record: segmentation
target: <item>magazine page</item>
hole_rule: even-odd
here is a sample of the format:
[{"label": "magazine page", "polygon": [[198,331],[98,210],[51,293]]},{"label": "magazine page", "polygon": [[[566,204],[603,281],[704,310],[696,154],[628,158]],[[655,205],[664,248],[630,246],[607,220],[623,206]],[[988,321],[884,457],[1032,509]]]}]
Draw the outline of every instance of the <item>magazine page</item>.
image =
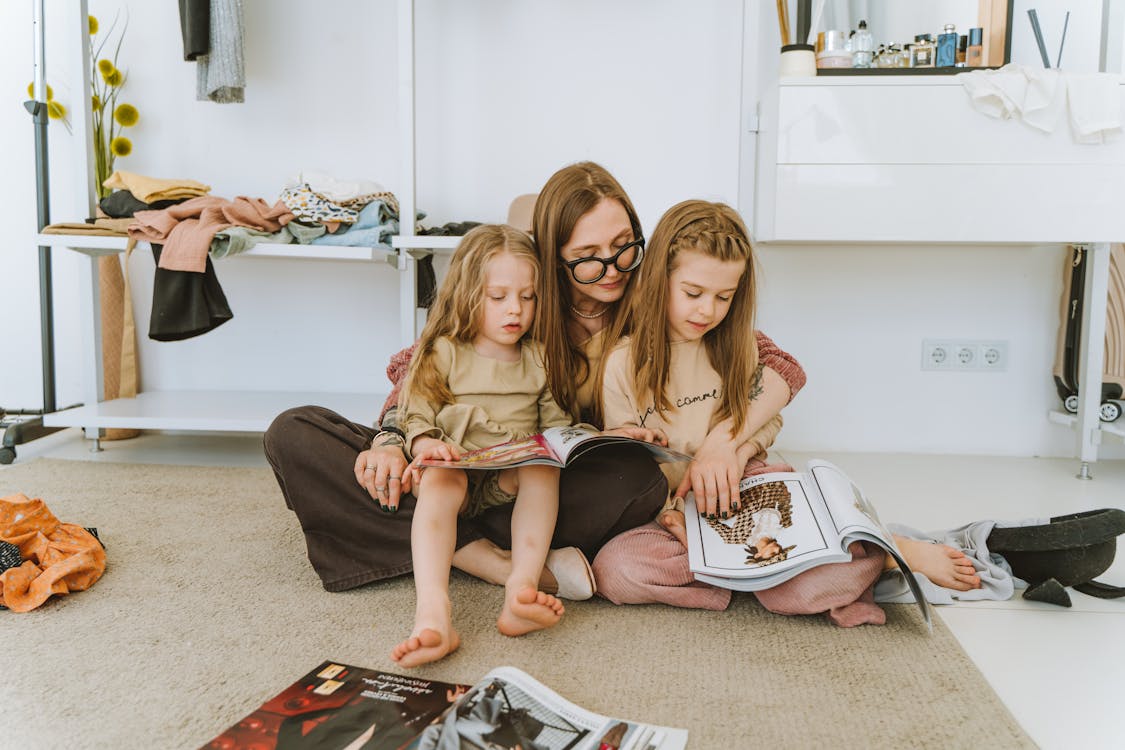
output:
[{"label": "magazine page", "polygon": [[706,576],[710,583],[714,577],[738,580],[724,585],[742,590],[756,590],[769,587],[818,564],[851,558],[842,548],[816,489],[807,476],[794,472],[777,472],[743,479],[740,485],[740,509],[732,519],[703,519],[694,508],[694,497],[689,494],[685,516],[687,523],[689,562],[692,572]]},{"label": "magazine page", "polygon": [[856,539],[864,539],[881,545],[896,561],[921,610],[924,619],[932,633],[932,616],[930,608],[918,582],[894,540],[892,532],[884,525],[872,503],[854,481],[838,467],[826,461],[813,459],[808,464],[809,474],[825,499],[826,507],[830,515],[833,528],[846,542]]},{"label": "magazine page", "polygon": [[533,435],[525,439],[510,441],[486,448],[466,452],[457,461],[446,461],[438,459],[419,460],[418,465],[450,468],[471,469],[496,469],[520,465],[535,464],[544,464],[561,465],[550,445],[542,435]]},{"label": "magazine page", "polygon": [[270,750],[274,748],[383,748],[395,750],[408,744],[468,689],[468,685],[440,682],[356,667],[327,660],[205,745],[203,750]]},{"label": "magazine page", "polygon": [[663,463],[683,461],[690,461],[691,457],[686,454],[655,444],[623,436],[607,435],[579,426],[549,428],[543,432],[544,440],[565,465],[587,451],[609,444],[629,443],[643,446],[652,453],[655,460]]},{"label": "magazine page", "polygon": [[562,464],[566,464],[578,447],[591,440],[604,438],[600,432],[576,425],[562,427],[552,427],[543,431],[542,436],[545,443]]},{"label": "magazine page", "polygon": [[808,472],[823,497],[830,516],[833,529],[838,536],[843,537],[857,531],[862,531],[880,538],[888,545],[894,546],[893,536],[881,521],[875,508],[860,488],[838,467],[826,461],[814,459],[808,462]]},{"label": "magazine page", "polygon": [[419,740],[409,747],[421,750],[435,750],[448,747],[539,748],[546,750],[674,750],[686,747],[687,731],[614,719],[584,709],[566,700],[524,672],[512,667],[501,667],[491,671],[467,693],[439,720],[425,730]]}]

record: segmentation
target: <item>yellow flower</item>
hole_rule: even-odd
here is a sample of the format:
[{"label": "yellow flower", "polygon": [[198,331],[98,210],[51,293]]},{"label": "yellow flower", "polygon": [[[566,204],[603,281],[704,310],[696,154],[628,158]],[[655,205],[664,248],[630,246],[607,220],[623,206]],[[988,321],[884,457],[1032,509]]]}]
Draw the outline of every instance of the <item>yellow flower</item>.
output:
[{"label": "yellow flower", "polygon": [[[54,95],[52,87],[49,84],[46,86],[47,90],[47,101],[49,102],[54,99]],[[27,90],[29,98],[34,98],[34,82],[29,83]]]},{"label": "yellow flower", "polygon": [[128,155],[131,153],[132,147],[131,141],[127,138],[119,136],[113,139],[110,144],[110,149],[114,156],[123,157]]},{"label": "yellow flower", "polygon": [[102,106],[101,98],[96,94],[92,94],[92,111],[100,111]]},{"label": "yellow flower", "polygon": [[65,107],[57,102],[53,101],[48,103],[47,109],[48,117],[52,119],[65,120],[67,112]]},{"label": "yellow flower", "polygon": [[115,69],[107,74],[103,74],[103,79],[109,86],[114,87],[120,86],[123,81],[123,75],[120,70]]},{"label": "yellow flower", "polygon": [[107,75],[115,69],[114,64],[109,60],[104,58],[97,61],[97,67],[99,71],[103,76]]},{"label": "yellow flower", "polygon": [[90,35],[95,35],[98,31],[98,21],[96,17],[92,15],[88,15],[88,30]]},{"label": "yellow flower", "polygon": [[138,122],[139,116],[139,112],[133,105],[126,103],[121,103],[114,111],[113,116],[116,122],[123,127],[132,127]]}]

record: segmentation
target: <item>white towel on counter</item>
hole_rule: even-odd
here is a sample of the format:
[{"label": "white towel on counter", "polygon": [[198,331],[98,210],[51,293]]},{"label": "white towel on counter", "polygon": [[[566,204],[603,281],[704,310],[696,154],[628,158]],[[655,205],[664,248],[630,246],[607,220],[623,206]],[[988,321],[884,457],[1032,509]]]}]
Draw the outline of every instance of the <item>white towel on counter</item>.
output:
[{"label": "white towel on counter", "polygon": [[1094,74],[1073,74],[1068,77],[1067,94],[1070,123],[1075,140],[1080,143],[1103,143],[1110,137],[1120,134],[1122,130],[1122,119],[1119,76],[1098,73]]},{"label": "white towel on counter", "polygon": [[1102,143],[1109,137],[1121,132],[1122,124],[1120,85],[1122,76],[1114,74],[1075,74],[1064,71],[1009,64],[997,70],[975,70],[958,76],[974,107],[985,115],[1001,119],[1018,118],[1040,131],[1051,134],[1058,127],[1064,109],[1068,112],[1073,138],[1080,143]]}]

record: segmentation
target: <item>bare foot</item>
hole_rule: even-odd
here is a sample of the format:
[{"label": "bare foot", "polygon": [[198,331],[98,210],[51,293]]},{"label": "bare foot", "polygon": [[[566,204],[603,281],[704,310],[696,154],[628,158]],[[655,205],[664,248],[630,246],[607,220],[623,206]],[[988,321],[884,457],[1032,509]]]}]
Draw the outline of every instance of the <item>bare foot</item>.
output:
[{"label": "bare foot", "polygon": [[451,653],[459,647],[460,641],[458,633],[449,625],[448,630],[444,633],[436,629],[428,627],[421,627],[409,638],[394,647],[391,654],[392,659],[402,667],[413,667],[436,661]]},{"label": "bare foot", "polygon": [[561,601],[554,596],[537,590],[531,586],[526,586],[514,592],[507,592],[504,607],[497,621],[499,632],[509,636],[519,636],[533,631],[547,628],[557,624],[565,610]]},{"label": "bare foot", "polygon": [[687,545],[686,525],[683,511],[669,509],[663,512],[658,517],[656,522],[675,536],[686,549]]},{"label": "bare foot", "polygon": [[947,545],[931,543],[897,536],[895,539],[908,565],[915,571],[923,574],[932,582],[943,587],[960,591],[966,591],[981,588],[981,583],[971,561],[959,550]]}]

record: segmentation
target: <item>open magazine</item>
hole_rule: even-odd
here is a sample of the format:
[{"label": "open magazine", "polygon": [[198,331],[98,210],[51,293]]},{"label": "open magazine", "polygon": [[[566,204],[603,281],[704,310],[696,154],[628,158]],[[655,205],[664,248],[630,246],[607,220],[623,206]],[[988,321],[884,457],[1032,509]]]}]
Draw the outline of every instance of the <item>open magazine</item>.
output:
[{"label": "open magazine", "polygon": [[608,445],[633,444],[646,447],[658,462],[691,461],[691,456],[654,444],[621,436],[612,436],[578,426],[548,428],[540,433],[521,440],[510,441],[495,446],[464,453],[458,461],[445,461],[437,459],[418,461],[419,465],[467,469],[496,469],[533,464],[545,464],[564,468],[586,452]]},{"label": "open magazine", "polygon": [[770,588],[816,566],[852,560],[847,546],[855,540],[871,541],[885,549],[897,562],[921,609],[926,625],[932,629],[930,609],[918,583],[894,542],[892,534],[880,520],[875,509],[857,485],[842,470],[827,461],[810,460],[806,472],[776,472],[745,478],[740,482],[740,509],[731,519],[704,519],[696,512],[686,512],[689,565],[697,580],[736,590],[755,591]]},{"label": "open magazine", "polygon": [[687,731],[611,718],[577,707],[515,667],[494,668],[474,685],[441,682],[360,668],[328,660],[202,747],[206,750],[292,749],[343,750],[466,750],[470,748],[544,750],[680,750],[686,746]]}]

